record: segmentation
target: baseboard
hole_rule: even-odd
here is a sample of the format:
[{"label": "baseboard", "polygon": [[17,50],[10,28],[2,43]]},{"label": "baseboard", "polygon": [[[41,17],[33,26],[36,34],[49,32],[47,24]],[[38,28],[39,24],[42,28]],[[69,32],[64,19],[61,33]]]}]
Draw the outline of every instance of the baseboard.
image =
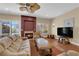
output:
[{"label": "baseboard", "polygon": [[79,46],[79,44],[74,42],[70,42],[73,44]]}]

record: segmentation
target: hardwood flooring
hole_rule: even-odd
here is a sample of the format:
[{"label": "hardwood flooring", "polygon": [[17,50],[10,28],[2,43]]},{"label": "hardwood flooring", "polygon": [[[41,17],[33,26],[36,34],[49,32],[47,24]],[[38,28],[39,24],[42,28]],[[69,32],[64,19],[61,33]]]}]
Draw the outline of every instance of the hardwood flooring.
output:
[{"label": "hardwood flooring", "polygon": [[35,46],[35,44],[34,40],[30,40],[30,44],[31,50],[31,56],[39,56],[39,54]]},{"label": "hardwood flooring", "polygon": [[[79,52],[79,46],[78,46],[71,44],[63,44],[59,43],[56,39],[47,39],[53,46],[52,51],[52,55],[55,56],[63,52],[64,51],[70,50],[74,50]],[[30,40],[31,50],[31,56],[39,56],[39,54],[35,46],[35,44],[34,40]]]}]

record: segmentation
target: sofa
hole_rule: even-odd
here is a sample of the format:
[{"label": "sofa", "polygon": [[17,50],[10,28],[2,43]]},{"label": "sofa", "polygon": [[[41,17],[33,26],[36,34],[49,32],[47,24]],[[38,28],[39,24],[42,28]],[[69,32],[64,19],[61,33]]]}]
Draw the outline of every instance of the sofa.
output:
[{"label": "sofa", "polygon": [[3,56],[30,56],[31,55],[30,50],[30,43],[28,39],[24,40],[23,39],[22,37],[13,35],[12,36],[8,36],[1,38],[0,39],[0,55]]}]

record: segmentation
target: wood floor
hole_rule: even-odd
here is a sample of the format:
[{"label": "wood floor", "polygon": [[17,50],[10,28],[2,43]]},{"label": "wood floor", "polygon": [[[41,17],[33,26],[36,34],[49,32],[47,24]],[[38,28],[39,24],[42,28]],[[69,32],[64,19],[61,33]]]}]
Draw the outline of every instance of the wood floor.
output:
[{"label": "wood floor", "polygon": [[31,50],[31,56],[39,56],[39,54],[35,46],[35,44],[34,40],[30,40],[30,44]]},{"label": "wood floor", "polygon": [[[53,46],[52,51],[52,55],[55,56],[63,52],[64,51],[70,50],[74,50],[79,52],[79,46],[78,46],[71,44],[65,44],[57,43],[59,42],[55,39],[47,39]],[[34,40],[30,40],[31,50],[31,56],[39,56],[39,52],[38,54],[39,50],[38,52],[37,49],[36,49]]]}]

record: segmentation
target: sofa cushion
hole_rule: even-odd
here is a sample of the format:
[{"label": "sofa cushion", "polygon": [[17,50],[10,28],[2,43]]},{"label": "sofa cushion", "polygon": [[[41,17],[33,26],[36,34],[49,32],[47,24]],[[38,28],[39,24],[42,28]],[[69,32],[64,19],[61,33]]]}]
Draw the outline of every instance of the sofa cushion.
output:
[{"label": "sofa cushion", "polygon": [[12,38],[13,41],[16,41],[17,40],[15,35],[12,35],[8,37]]},{"label": "sofa cushion", "polygon": [[4,50],[5,48],[4,47],[1,43],[0,45],[0,55]]},{"label": "sofa cushion", "polygon": [[10,47],[6,50],[8,50],[12,52],[17,52],[17,51],[14,47]]},{"label": "sofa cushion", "polygon": [[25,42],[24,40],[20,48],[20,51],[24,50],[29,51],[30,51],[30,45],[29,40],[25,40]]},{"label": "sofa cushion", "polygon": [[11,44],[11,46],[7,49],[9,50],[15,52],[13,51],[18,51],[20,48],[22,43],[22,39],[19,39],[17,40]]},{"label": "sofa cushion", "polygon": [[8,48],[12,43],[13,42],[12,39],[11,39],[7,37],[4,37],[0,39],[0,43],[4,45],[5,48]]},{"label": "sofa cushion", "polygon": [[29,40],[24,40],[21,46],[19,51],[23,51],[28,52],[26,53],[30,55],[30,44]]}]

